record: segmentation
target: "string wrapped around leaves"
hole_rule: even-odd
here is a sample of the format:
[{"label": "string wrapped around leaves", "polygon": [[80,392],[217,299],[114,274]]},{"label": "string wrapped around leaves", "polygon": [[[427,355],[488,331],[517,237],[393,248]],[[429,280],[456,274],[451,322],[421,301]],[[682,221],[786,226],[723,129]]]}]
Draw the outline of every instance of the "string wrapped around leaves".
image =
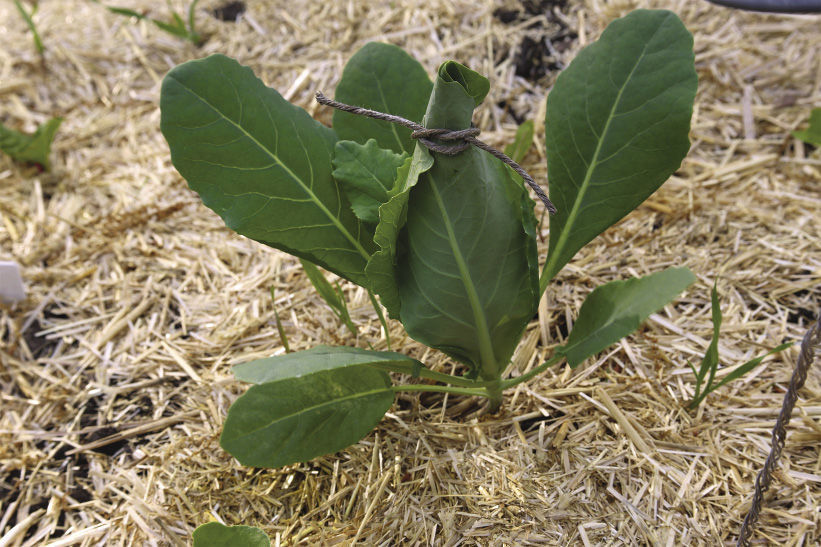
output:
[{"label": "string wrapped around leaves", "polygon": [[[316,99],[320,104],[356,115],[360,115],[405,126],[412,129],[411,137],[417,140],[431,151],[451,156],[456,155],[465,150],[470,146],[474,146],[489,153],[512,168],[530,187],[543,203],[550,214],[555,214],[557,210],[543,190],[535,181],[519,164],[502,152],[477,139],[481,129],[474,127],[461,130],[452,130],[440,128],[427,128],[417,123],[398,116],[346,104],[328,98],[320,92],[316,92]],[[441,141],[452,141],[456,143],[452,145],[437,143],[431,139],[437,139]]]}]

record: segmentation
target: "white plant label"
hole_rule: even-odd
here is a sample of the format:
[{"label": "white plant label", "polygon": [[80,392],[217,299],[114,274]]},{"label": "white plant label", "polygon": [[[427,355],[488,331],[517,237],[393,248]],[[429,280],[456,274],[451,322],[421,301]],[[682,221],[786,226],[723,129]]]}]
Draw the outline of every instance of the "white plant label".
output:
[{"label": "white plant label", "polygon": [[25,291],[20,271],[20,267],[16,262],[0,261],[0,300],[7,303],[12,303],[20,301],[25,298]]}]

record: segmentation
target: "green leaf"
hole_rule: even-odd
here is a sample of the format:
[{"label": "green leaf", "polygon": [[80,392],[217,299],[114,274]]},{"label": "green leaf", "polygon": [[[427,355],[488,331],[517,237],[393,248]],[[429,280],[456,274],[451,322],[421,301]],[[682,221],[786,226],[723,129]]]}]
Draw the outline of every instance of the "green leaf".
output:
[{"label": "green leaf", "polygon": [[714,380],[719,366],[718,343],[722,321],[722,314],[720,307],[717,290],[717,279],[711,291],[711,310],[713,330],[713,336],[697,372],[691,364],[695,377],[695,391],[693,399],[689,405],[690,409],[697,407],[707,395],[731,381],[739,378],[756,367],[768,356],[782,351],[793,345],[793,343],[786,343],[778,346],[764,355],[751,360],[736,368],[715,385]]},{"label": "green leaf", "polygon": [[319,372],[366,365],[370,365],[387,370],[394,370],[411,374],[423,365],[418,361],[400,353],[372,351],[353,347],[334,347],[321,345],[307,350],[257,360],[237,365],[232,369],[237,379],[246,382],[258,384],[305,376]]},{"label": "green leaf", "polygon": [[363,270],[374,245],[332,177],[332,158],[336,137],[333,131],[315,121],[303,110],[285,101],[278,92],[265,86],[249,69],[222,55],[213,55],[207,58],[188,62],[174,68],[163,81],[161,99],[162,131],[170,147],[173,164],[207,205],[221,216],[228,227],[247,237],[306,259],[360,285],[368,284]]},{"label": "green leaf", "polygon": [[316,457],[341,450],[355,443],[371,431],[390,407],[395,397],[388,373],[366,365],[360,365],[321,371],[254,385],[230,407],[220,440],[221,446],[239,460],[242,465],[273,468],[310,460]]},{"label": "green leaf", "polygon": [[194,31],[194,9],[199,0],[194,0],[189,7],[188,15],[190,28],[186,28],[185,23],[180,15],[173,11],[171,13],[173,21],[169,23],[158,19],[153,18],[131,9],[114,6],[108,6],[103,4],[97,0],[91,0],[106,8],[110,12],[115,14],[147,21],[153,24],[162,30],[168,33],[191,42],[196,45],[200,44],[202,40],[200,35]]},{"label": "green leaf", "polygon": [[52,118],[40,125],[34,133],[30,135],[8,128],[0,122],[0,149],[14,159],[21,162],[29,162],[38,164],[46,170],[50,170],[50,162],[49,158],[51,145],[57,130],[62,122],[63,118]]},{"label": "green leaf", "polygon": [[519,164],[525,157],[533,144],[534,130],[534,122],[531,120],[526,120],[518,128],[513,142],[505,148],[505,154]]},{"label": "green leaf", "polygon": [[[188,39],[189,35],[188,31],[184,26],[180,26],[181,20],[172,23],[168,23],[155,19],[148,19],[155,25],[162,30],[180,38]],[[178,14],[173,14],[178,18]]]},{"label": "green leaf", "polygon": [[582,50],[568,68],[560,74],[548,97],[546,116],[546,140],[550,198],[559,211],[551,217],[549,253],[540,284],[542,290],[579,249],[635,208],[659,187],[680,165],[689,148],[688,133],[697,84],[692,37],[674,13],[662,10],[637,10],[609,25],[598,41]]},{"label": "green leaf", "polygon": [[382,311],[382,307],[379,303],[373,291],[368,290],[368,294],[372,305],[377,315],[383,330],[385,336],[386,342],[387,347],[389,351],[392,349],[389,326]]},{"label": "green leaf", "polygon": [[709,378],[706,384],[707,389],[712,383],[719,364],[718,351],[718,344],[720,329],[722,322],[722,314],[719,303],[717,291],[717,278],[711,292],[711,314],[713,329],[713,336],[696,375],[696,398],[699,398],[699,391],[703,384],[706,377],[709,373]]},{"label": "green leaf", "polygon": [[31,14],[27,12],[22,4],[19,0],[14,0],[14,3],[21,16],[24,20],[32,33],[34,43],[36,51],[41,55],[43,55],[45,49],[38,31],[32,18],[37,10],[37,6],[36,2],[32,8]]},{"label": "green leaf", "polygon": [[814,108],[811,112],[807,129],[792,132],[793,136],[805,142],[818,147],[821,147],[821,108]]},{"label": "green leaf", "polygon": [[358,334],[357,329],[350,317],[344,296],[337,290],[330,283],[314,264],[301,258],[300,261],[307,276],[318,293],[338,317],[354,335]]},{"label": "green leaf", "polygon": [[759,365],[766,357],[780,352],[790,347],[795,343],[789,342],[780,345],[763,355],[753,359],[743,364],[736,368],[715,385],[707,388],[704,393],[705,395],[723,386],[729,382],[739,378]]},{"label": "green leaf", "polygon": [[[335,91],[335,99],[341,102],[403,117],[412,121],[420,122],[425,112],[432,87],[430,80],[422,65],[398,47],[388,44],[372,42],[365,45],[346,64],[340,82]],[[337,110],[333,115],[333,126],[341,140],[349,140],[364,143],[373,137],[380,148],[412,154],[415,146],[410,129],[391,123],[355,115]]]},{"label": "green leaf", "polygon": [[267,535],[259,528],[248,526],[226,526],[218,522],[209,522],[196,528],[193,533],[193,547],[271,547],[271,542]]},{"label": "green leaf", "polygon": [[566,345],[557,349],[557,353],[565,356],[570,366],[574,368],[590,356],[599,352],[636,330],[649,315],[657,311],[669,302],[697,279],[688,268],[671,268],[658,273],[639,278],[610,282],[597,288],[589,294],[582,306]]},{"label": "green leaf", "polygon": [[[410,190],[406,224],[401,230],[398,245],[396,275],[401,305],[400,318],[410,336],[467,364],[487,381],[497,378],[506,365],[525,326],[533,315],[537,302],[535,269],[530,267],[536,260],[532,226],[529,234],[523,212],[523,187],[512,180],[506,165],[487,153],[472,147],[455,156],[435,155],[434,165],[420,176],[418,184]],[[425,118],[425,127],[441,127],[457,130],[469,127],[474,107],[488,91],[487,80],[458,63],[448,62],[440,68]]]},{"label": "green leaf", "polygon": [[388,193],[394,188],[398,169],[405,161],[408,156],[404,153],[400,155],[388,150],[379,148],[375,139],[369,139],[364,145],[351,141],[340,141],[336,143],[335,150],[333,176],[345,191],[356,216],[363,221],[375,224],[379,221],[378,208],[389,199]]},{"label": "green leaf", "polygon": [[281,321],[278,311],[276,307],[275,288],[276,287],[272,286],[270,288],[271,297],[275,319],[276,327],[282,344],[286,352],[290,353],[291,351],[288,339]]},{"label": "green leaf", "polygon": [[374,241],[380,249],[372,255],[366,267],[366,272],[373,291],[378,294],[390,317],[399,320],[401,304],[396,278],[397,256],[397,238],[407,219],[407,207],[411,189],[417,184],[420,175],[431,168],[433,164],[433,158],[425,147],[417,146],[412,157],[406,159],[397,172],[397,180],[388,202],[379,207],[380,220],[374,235]]}]

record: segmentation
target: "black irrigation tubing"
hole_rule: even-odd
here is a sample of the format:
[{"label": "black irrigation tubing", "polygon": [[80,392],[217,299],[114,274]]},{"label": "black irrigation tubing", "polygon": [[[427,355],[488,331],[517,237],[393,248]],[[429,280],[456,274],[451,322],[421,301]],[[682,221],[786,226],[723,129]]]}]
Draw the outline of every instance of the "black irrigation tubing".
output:
[{"label": "black irrigation tubing", "polygon": [[755,527],[760,515],[764,492],[769,488],[772,480],[772,474],[780,458],[785,444],[786,434],[786,427],[790,421],[792,412],[798,399],[798,392],[803,386],[814,357],[814,351],[821,343],[821,318],[809,330],[803,338],[800,349],[799,357],[783,400],[782,408],[776,422],[772,435],[772,447],[763,468],[756,479],[754,494],[751,507],[741,527],[736,547],[748,547]]},{"label": "black irrigation tubing", "polygon": [[774,13],[791,13],[796,14],[817,13],[821,13],[821,0],[708,0],[709,2],[726,7],[744,10]]},{"label": "black irrigation tubing", "polygon": [[[527,172],[516,162],[500,151],[477,139],[480,129],[473,127],[462,130],[452,130],[437,128],[427,128],[417,123],[401,117],[364,108],[345,104],[325,97],[321,92],[316,92],[316,99],[320,104],[353,114],[366,116],[372,118],[402,125],[413,130],[411,137],[417,140],[426,147],[435,152],[453,156],[463,151],[472,145],[487,152],[508,165],[530,186],[551,214],[555,214],[557,210],[543,190]],[[458,141],[452,145],[439,144],[431,140],[433,138],[445,141]]]}]

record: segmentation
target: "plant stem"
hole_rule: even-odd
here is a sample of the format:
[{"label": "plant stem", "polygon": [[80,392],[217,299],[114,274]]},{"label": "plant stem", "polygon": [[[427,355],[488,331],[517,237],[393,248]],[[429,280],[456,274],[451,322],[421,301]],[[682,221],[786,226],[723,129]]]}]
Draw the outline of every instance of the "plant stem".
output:
[{"label": "plant stem", "polygon": [[397,393],[400,392],[412,392],[416,391],[429,392],[440,392],[460,395],[477,396],[489,397],[487,389],[483,388],[464,388],[448,386],[417,384],[407,384],[405,385],[392,386],[392,390]]},{"label": "plant stem", "polygon": [[488,394],[489,402],[487,410],[487,413],[494,413],[501,407],[503,400],[503,391],[501,378],[498,378],[493,384],[486,387],[486,390]]},{"label": "plant stem", "polygon": [[501,382],[501,390],[504,390],[524,382],[530,379],[544,371],[549,367],[560,361],[564,357],[561,355],[555,355],[549,359],[549,360],[528,372],[517,377],[508,379]]}]

